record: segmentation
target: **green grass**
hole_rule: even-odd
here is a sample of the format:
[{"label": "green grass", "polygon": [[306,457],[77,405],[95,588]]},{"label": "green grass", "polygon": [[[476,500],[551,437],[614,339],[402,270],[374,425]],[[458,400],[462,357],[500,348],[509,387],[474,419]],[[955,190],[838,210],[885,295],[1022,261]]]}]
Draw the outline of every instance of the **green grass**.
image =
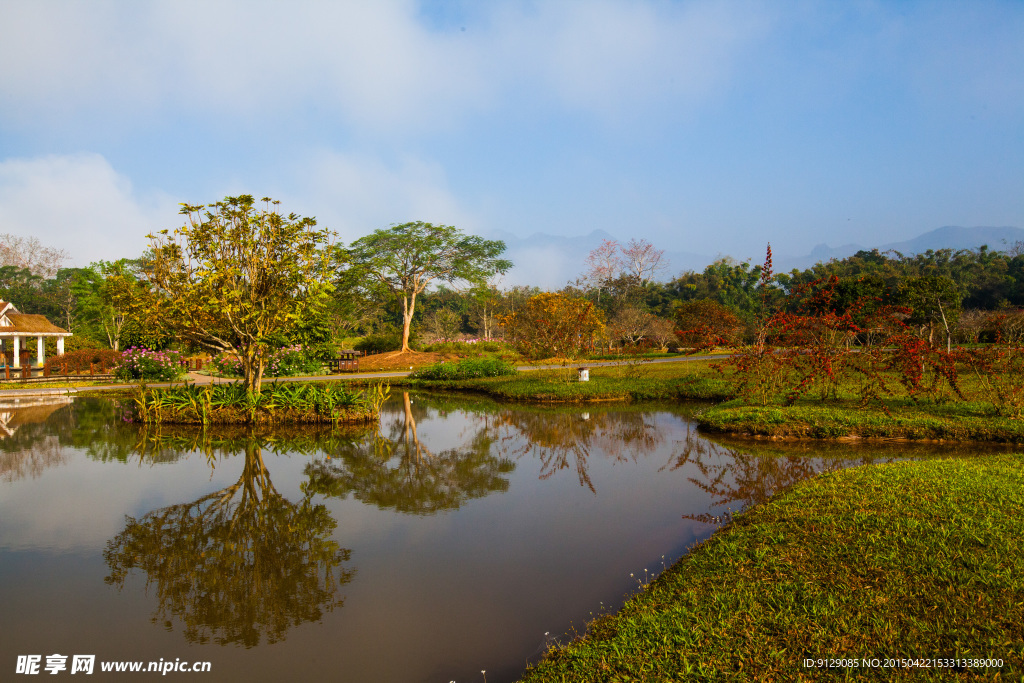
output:
[{"label": "green grass", "polygon": [[974,402],[955,402],[940,404],[893,399],[887,402],[888,413],[875,406],[861,407],[856,401],[841,401],[833,403],[800,402],[792,406],[753,406],[734,401],[711,408],[698,415],[698,422],[704,430],[754,436],[781,438],[811,438],[828,439],[852,437],[923,440],[979,441],[1024,443],[1024,421],[993,415],[990,405]]},{"label": "green grass", "polygon": [[[523,678],[530,683],[562,681],[694,681],[889,680],[1020,680],[1024,672],[1024,455],[994,455],[986,458],[939,460],[868,466],[823,475],[801,483],[764,505],[744,513],[670,568],[615,614],[595,619],[584,638],[552,652]],[[1002,669],[916,669],[897,672],[863,668],[823,670],[801,666],[803,659],[988,658],[1002,658]]]},{"label": "green grass", "polygon": [[580,403],[604,401],[676,400],[687,399],[720,400],[729,396],[727,385],[701,362],[680,362],[682,363],[638,364],[629,366],[592,368],[589,382],[579,382],[575,364],[564,369],[521,372],[515,376],[456,380],[425,380],[413,378],[399,378],[392,381],[393,386],[449,391],[465,391],[485,394],[501,400]]}]

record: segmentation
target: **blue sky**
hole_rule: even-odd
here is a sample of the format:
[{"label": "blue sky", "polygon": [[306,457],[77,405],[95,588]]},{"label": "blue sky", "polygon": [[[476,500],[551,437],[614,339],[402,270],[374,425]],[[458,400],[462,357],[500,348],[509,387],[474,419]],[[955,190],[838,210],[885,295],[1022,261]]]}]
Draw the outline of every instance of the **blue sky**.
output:
[{"label": "blue sky", "polygon": [[37,235],[46,244],[67,246],[75,264],[141,254],[147,231],[176,227],[178,202],[203,203],[241,192],[281,199],[285,209],[316,217],[346,242],[390,224],[414,220],[447,223],[475,233],[582,235],[599,228],[623,240],[638,236],[670,250],[749,257],[770,240],[777,253],[806,254],[815,244],[892,243],[944,225],[1024,226],[1024,2],[812,2],[606,2],[435,2],[88,1],[0,0],[0,232]]}]

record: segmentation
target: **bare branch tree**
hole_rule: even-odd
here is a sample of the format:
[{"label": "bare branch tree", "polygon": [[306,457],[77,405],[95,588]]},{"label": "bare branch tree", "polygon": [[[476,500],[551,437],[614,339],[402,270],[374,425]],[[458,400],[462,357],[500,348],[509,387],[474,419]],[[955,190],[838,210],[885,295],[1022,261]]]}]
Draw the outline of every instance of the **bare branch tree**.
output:
[{"label": "bare branch tree", "polygon": [[14,266],[27,269],[35,275],[48,279],[53,278],[62,265],[70,256],[66,250],[44,246],[37,237],[26,237],[9,234],[0,234],[0,266]]},{"label": "bare branch tree", "polygon": [[625,247],[621,248],[624,264],[624,270],[630,275],[636,278],[641,284],[645,284],[653,280],[658,273],[667,268],[668,264],[664,259],[664,250],[657,249],[650,243],[645,240],[638,240],[634,238],[629,241]]}]

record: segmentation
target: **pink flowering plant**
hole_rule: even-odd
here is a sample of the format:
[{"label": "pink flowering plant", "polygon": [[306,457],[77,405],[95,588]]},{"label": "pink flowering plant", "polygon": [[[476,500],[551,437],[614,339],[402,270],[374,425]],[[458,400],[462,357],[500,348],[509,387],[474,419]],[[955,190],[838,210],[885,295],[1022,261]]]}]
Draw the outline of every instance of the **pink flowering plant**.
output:
[{"label": "pink flowering plant", "polygon": [[[300,345],[296,345],[277,349],[268,356],[263,376],[270,377],[278,377],[323,374],[323,365]],[[242,375],[241,361],[234,356],[223,354],[212,359],[213,366],[220,375],[230,377]]]},{"label": "pink flowering plant", "polygon": [[132,347],[121,353],[121,358],[113,373],[116,378],[125,381],[135,380],[156,381],[171,381],[178,378],[183,372],[183,357],[181,353],[176,351],[153,351],[143,347]]},{"label": "pink flowering plant", "polygon": [[323,365],[313,357],[300,344],[275,350],[268,359],[265,374],[269,377],[297,376],[302,375],[318,375],[323,373]]},{"label": "pink flowering plant", "polygon": [[242,377],[242,366],[241,362],[237,357],[225,354],[221,354],[212,359],[212,364],[218,374],[225,377]]}]

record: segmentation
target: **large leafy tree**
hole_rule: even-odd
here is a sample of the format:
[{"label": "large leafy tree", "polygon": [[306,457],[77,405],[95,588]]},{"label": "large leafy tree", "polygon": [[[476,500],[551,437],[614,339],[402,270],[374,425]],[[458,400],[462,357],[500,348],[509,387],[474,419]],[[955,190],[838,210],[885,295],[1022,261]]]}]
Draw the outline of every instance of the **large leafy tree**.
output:
[{"label": "large leafy tree", "polygon": [[187,216],[187,223],[173,232],[149,236],[152,242],[152,257],[146,272],[153,286],[151,308],[167,329],[194,344],[218,352],[230,352],[240,358],[246,389],[259,394],[267,356],[276,340],[290,333],[305,316],[325,305],[335,276],[328,231],[316,229],[316,219],[277,212],[278,202],[263,197],[259,206],[251,195],[241,195],[205,206],[184,204],[181,213]]},{"label": "large leafy tree", "polygon": [[512,343],[519,352],[531,358],[559,357],[572,358],[581,354],[584,350],[592,347],[596,338],[605,331],[603,315],[592,302],[582,298],[567,296],[561,293],[541,293],[529,299],[526,303],[510,313],[498,318],[506,331],[506,339]]},{"label": "large leafy tree", "polygon": [[350,265],[350,275],[366,276],[401,301],[403,318],[402,351],[409,350],[409,338],[417,297],[432,283],[454,283],[461,282],[482,286],[490,276],[507,271],[513,265],[510,261],[499,258],[505,249],[505,243],[464,234],[455,227],[421,222],[411,222],[379,230],[354,242],[347,252]]},{"label": "large leafy tree", "polygon": [[112,349],[119,350],[122,331],[145,300],[143,285],[138,279],[139,262],[125,259],[112,262],[99,261],[76,271],[71,290],[76,299],[77,310],[83,322],[95,331],[100,331]]}]

